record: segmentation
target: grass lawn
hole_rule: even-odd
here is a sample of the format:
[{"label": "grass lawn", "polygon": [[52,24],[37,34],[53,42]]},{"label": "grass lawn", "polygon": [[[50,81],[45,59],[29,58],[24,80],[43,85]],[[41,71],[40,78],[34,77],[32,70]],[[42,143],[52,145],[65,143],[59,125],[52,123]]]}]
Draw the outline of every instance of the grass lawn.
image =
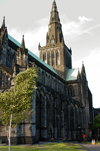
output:
[{"label": "grass lawn", "polygon": [[[82,149],[84,148],[78,145],[79,144],[67,143],[49,143],[47,144],[38,145],[34,145],[30,146],[32,145],[28,146],[11,146],[11,151],[84,151]],[[0,151],[8,151],[8,146],[0,146]]]}]

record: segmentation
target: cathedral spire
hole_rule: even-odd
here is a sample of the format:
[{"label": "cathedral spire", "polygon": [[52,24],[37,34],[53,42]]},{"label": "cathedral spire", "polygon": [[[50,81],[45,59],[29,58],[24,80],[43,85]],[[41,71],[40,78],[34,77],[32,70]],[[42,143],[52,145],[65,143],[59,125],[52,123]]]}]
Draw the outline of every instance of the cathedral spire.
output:
[{"label": "cathedral spire", "polygon": [[52,11],[57,11],[57,8],[55,0],[54,0],[52,6]]},{"label": "cathedral spire", "polygon": [[60,22],[59,15],[59,11],[58,13],[57,6],[55,0],[54,0],[52,4],[51,15],[50,16],[50,20],[48,28],[48,31],[46,37],[46,45],[49,45],[62,43],[63,46],[64,44],[64,40],[62,30],[62,26]]},{"label": "cathedral spire", "polygon": [[25,45],[24,36],[23,34],[22,39],[21,48],[24,49],[25,49]]},{"label": "cathedral spire", "polygon": [[54,0],[52,5],[51,14],[50,20],[50,24],[53,22],[60,22],[59,15],[58,16],[57,6],[55,0]]}]

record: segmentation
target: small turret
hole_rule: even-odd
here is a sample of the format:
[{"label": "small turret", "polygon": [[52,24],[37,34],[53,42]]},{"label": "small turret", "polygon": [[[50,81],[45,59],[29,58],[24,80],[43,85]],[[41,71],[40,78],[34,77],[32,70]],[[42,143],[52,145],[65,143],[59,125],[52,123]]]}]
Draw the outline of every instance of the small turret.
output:
[{"label": "small turret", "polygon": [[20,71],[25,71],[23,70],[27,69],[28,55],[28,49],[25,48],[25,45],[24,36],[23,34],[22,39],[21,47],[17,49],[17,64],[19,65]]},{"label": "small turret", "polygon": [[81,75],[79,69],[78,70],[77,79],[81,79]]},{"label": "small turret", "polygon": [[82,60],[82,64],[81,75],[84,71],[85,72],[84,62]]},{"label": "small turret", "polygon": [[4,29],[5,27],[5,15],[3,18],[3,22],[1,28]]},{"label": "small turret", "polygon": [[39,42],[38,46],[38,50],[39,50],[41,46]]},{"label": "small turret", "polygon": [[5,66],[6,64],[7,53],[8,45],[8,36],[7,27],[5,27],[5,17],[3,17],[3,20],[2,25],[0,31],[0,63],[4,64]]},{"label": "small turret", "polygon": [[22,39],[21,48],[24,50],[25,49],[25,45],[24,36],[23,34]]}]

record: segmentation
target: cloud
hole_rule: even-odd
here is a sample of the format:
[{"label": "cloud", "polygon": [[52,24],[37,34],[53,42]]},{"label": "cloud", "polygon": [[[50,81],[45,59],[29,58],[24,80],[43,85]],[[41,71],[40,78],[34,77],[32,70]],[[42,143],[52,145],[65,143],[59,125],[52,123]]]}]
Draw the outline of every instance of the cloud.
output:
[{"label": "cloud", "polygon": [[[45,45],[46,41],[46,34],[48,30],[49,18],[49,16],[46,17],[36,21],[36,23],[35,21],[36,27],[33,27],[35,28],[24,30],[26,29],[20,29],[20,27],[11,29],[9,27],[9,31],[8,29],[10,35],[12,36],[20,42],[21,42],[21,39],[23,34],[25,35],[25,39],[26,47],[28,47],[28,49],[29,49],[33,52],[37,52],[38,48],[39,41],[41,45],[41,46]],[[63,23],[63,22],[62,23],[63,25],[63,30],[65,39],[69,39],[74,38],[78,36],[83,34],[84,33],[88,33],[89,31],[88,29],[84,29],[83,25],[84,25],[88,24],[86,23],[93,20],[88,18],[87,18],[84,16],[79,16],[79,20],[78,22],[72,21],[71,22],[68,18],[67,19],[65,15],[62,16],[62,20],[63,21],[68,20],[67,21]]]},{"label": "cloud", "polygon": [[62,26],[63,30],[63,31],[65,38],[67,35],[67,39],[75,38],[76,37],[81,35],[85,33],[90,33],[90,29],[87,28],[87,24],[91,21],[93,21],[93,19],[88,18],[84,16],[80,16],[78,17],[78,21],[72,21],[68,20],[68,17],[66,22],[64,21],[65,15],[63,15],[63,21],[62,19],[63,23],[62,21],[63,27]]},{"label": "cloud", "polygon": [[49,20],[49,16],[46,17],[38,20],[35,22],[41,26],[48,26]]},{"label": "cloud", "polygon": [[93,19],[88,18],[84,16],[79,16],[79,18],[78,18],[81,24],[83,24],[87,22],[93,21]]},{"label": "cloud", "polygon": [[[31,51],[36,54],[39,54],[37,53],[38,51],[38,45],[40,42],[41,46],[44,45],[45,45],[46,39],[46,32],[48,31],[48,27],[49,26],[45,25],[46,20],[41,20],[37,22],[37,26],[33,29],[25,31],[27,30],[23,30],[23,32],[20,28],[16,28],[10,29],[8,26],[8,30],[9,34],[19,42],[21,43],[22,39],[22,35],[24,34],[25,44],[26,47]],[[41,23],[44,22],[43,26],[41,25],[41,26],[38,24],[43,24]],[[40,27],[37,27],[38,26]]]}]

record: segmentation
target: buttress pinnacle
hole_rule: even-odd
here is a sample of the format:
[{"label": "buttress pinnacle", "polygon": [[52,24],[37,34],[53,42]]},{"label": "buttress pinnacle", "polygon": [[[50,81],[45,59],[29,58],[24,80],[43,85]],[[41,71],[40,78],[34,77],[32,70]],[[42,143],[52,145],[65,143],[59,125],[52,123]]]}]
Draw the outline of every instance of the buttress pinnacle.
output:
[{"label": "buttress pinnacle", "polygon": [[2,28],[5,27],[5,15],[3,18]]},{"label": "buttress pinnacle", "polygon": [[24,36],[23,34],[22,39],[21,48],[24,49],[25,49],[25,45]]}]

